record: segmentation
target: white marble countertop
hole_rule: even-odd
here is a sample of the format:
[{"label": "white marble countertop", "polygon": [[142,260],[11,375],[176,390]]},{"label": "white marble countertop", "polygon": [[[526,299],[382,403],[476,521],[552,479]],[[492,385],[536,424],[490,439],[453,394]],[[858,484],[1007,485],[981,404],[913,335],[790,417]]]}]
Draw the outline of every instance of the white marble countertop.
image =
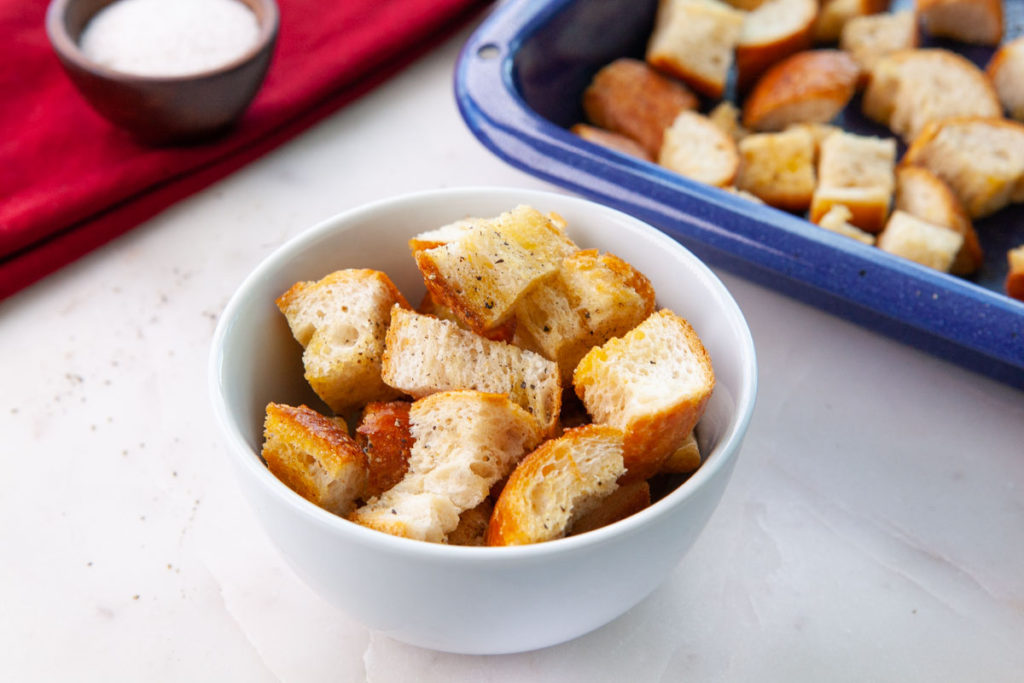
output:
[{"label": "white marble countertop", "polygon": [[506,185],[555,189],[506,165],[478,144],[456,112],[451,89],[452,66],[469,28],[379,88],[266,157],[0,305],[0,467],[0,679],[8,681],[668,681],[1019,681],[1024,679],[1024,394],[727,274],[721,274],[748,318],[760,356],[760,392],[756,412],[732,482],[705,532],[665,585],[625,616],[578,640],[542,651],[495,657],[468,657],[424,651],[372,633],[317,597],[289,570],[257,526],[233,479],[208,407],[206,365],[213,325],[236,285],[271,249],[323,218],[371,200],[416,190],[463,185]]}]

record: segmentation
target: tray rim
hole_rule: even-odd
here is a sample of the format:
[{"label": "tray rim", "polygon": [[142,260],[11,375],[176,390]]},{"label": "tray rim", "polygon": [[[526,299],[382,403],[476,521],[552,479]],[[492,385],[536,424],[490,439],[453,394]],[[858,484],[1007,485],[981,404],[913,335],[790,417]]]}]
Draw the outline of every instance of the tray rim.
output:
[{"label": "tray rim", "polygon": [[461,115],[473,134],[500,159],[535,176],[638,217],[650,223],[715,265],[871,329],[1013,386],[1024,389],[1024,304],[964,279],[927,268],[814,226],[803,218],[742,199],[723,190],[704,185],[657,166],[586,142],[535,112],[521,96],[516,85],[515,58],[523,42],[575,0],[505,0],[478,26],[460,51],[454,73],[455,98]]}]

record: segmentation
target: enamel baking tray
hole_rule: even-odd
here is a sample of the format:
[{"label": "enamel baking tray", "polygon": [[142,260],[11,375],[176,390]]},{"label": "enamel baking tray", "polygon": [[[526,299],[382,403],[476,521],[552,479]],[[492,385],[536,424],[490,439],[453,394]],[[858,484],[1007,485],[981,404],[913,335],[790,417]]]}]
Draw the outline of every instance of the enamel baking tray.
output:
[{"label": "enamel baking tray", "polygon": [[[795,215],[748,201],[718,189],[699,184],[658,166],[588,143],[566,129],[583,118],[580,95],[596,70],[618,57],[641,57],[652,26],[657,0],[508,0],[497,7],[465,44],[455,70],[455,94],[461,113],[474,135],[500,158],[536,176],[626,212],[657,226],[709,263],[1012,386],[1024,389],[1024,304],[1002,294],[1007,248],[1024,242],[1024,205],[1013,206],[975,224],[987,257],[982,269],[971,281],[937,272],[820,228]],[[844,129],[865,134],[890,135],[889,131],[861,117],[856,99],[840,117]],[[1007,1],[1007,37],[1022,33],[1024,1]],[[945,44],[984,66],[992,50]]]}]

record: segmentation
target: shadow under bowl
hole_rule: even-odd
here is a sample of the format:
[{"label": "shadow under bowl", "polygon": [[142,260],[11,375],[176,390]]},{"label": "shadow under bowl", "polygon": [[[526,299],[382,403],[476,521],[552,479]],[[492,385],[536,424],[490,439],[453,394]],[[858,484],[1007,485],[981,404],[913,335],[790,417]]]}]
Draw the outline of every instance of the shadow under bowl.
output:
[{"label": "shadow under bowl", "polygon": [[90,60],[78,46],[81,36],[89,21],[101,10],[116,0],[53,0],[47,9],[46,30],[51,44],[71,81],[93,109],[114,124],[129,131],[144,142],[159,145],[200,142],[224,133],[240,118],[257,93],[267,73],[279,29],[279,13],[275,0],[239,0],[255,14],[259,28],[257,41],[246,53],[228,63],[209,70],[178,76],[144,76],[114,70]]}]

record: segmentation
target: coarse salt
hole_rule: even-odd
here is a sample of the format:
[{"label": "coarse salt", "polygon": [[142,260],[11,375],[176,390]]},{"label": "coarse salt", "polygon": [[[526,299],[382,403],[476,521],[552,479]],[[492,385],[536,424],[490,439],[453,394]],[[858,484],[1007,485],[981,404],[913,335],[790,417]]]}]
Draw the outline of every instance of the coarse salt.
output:
[{"label": "coarse salt", "polygon": [[181,76],[209,70],[228,64],[243,55],[256,44],[259,32],[257,17],[247,6],[237,0],[117,0],[96,14],[84,29],[79,42],[83,52],[89,59],[112,70],[144,76]]}]

